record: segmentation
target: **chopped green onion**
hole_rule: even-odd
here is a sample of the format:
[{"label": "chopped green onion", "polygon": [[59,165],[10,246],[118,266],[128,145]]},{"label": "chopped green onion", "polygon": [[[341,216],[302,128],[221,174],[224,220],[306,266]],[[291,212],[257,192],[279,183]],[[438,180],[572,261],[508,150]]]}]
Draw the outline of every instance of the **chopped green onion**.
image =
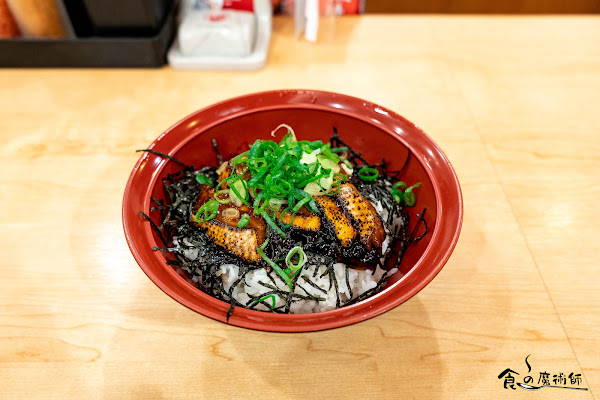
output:
[{"label": "chopped green onion", "polygon": [[404,200],[407,206],[414,206],[416,202],[416,197],[413,191],[412,192],[413,189],[421,186],[420,182],[406,189],[404,193]]},{"label": "chopped green onion", "polygon": [[201,174],[199,174],[195,176],[196,181],[200,184],[208,185],[208,186],[212,187],[214,186],[214,182],[209,178],[205,175]]},{"label": "chopped green onion", "polygon": [[331,148],[330,150],[331,152],[336,153],[347,151],[349,150],[349,147],[345,146],[341,146],[343,147]]},{"label": "chopped green onion", "polygon": [[334,179],[337,178],[338,182],[346,182],[347,180],[347,176],[343,174],[337,173],[335,174],[334,175]]},{"label": "chopped green onion", "polygon": [[244,213],[241,218],[237,225],[238,228],[242,228],[246,227],[249,223],[250,222],[250,218],[248,214],[246,213]]},{"label": "chopped green onion", "polygon": [[318,155],[320,151],[318,149],[312,152],[303,152],[300,162],[302,164],[312,164],[317,162],[317,155]]},{"label": "chopped green onion", "polygon": [[[222,190],[220,190],[216,191],[213,197],[215,200],[221,204],[227,204],[231,202],[232,201],[230,196],[229,195],[230,191],[226,189]],[[227,197],[228,198],[222,199],[218,196],[222,195],[225,195],[226,193]]]},{"label": "chopped green onion", "polygon": [[292,211],[291,208],[292,207],[287,206],[280,214],[279,221],[280,221],[282,228],[287,229],[291,227],[292,226],[295,215],[295,213],[292,213],[291,216],[289,224],[287,224],[283,223],[283,218],[286,213]]},{"label": "chopped green onion", "polygon": [[390,193],[394,196],[397,196],[401,198],[402,198],[403,194],[403,192],[401,190],[397,189],[392,189],[391,191],[390,189]]},{"label": "chopped green onion", "polygon": [[274,262],[268,257],[264,254],[263,249],[262,247],[269,241],[267,239],[263,244],[263,246],[262,246],[257,249],[258,254],[265,260],[286,283],[290,289],[291,291],[292,289],[292,282],[289,276]]},{"label": "chopped green onion", "polygon": [[342,156],[340,156],[340,159],[344,165],[350,169],[353,169],[354,167],[350,161],[344,157]]},{"label": "chopped green onion", "polygon": [[320,163],[323,168],[329,169],[336,173],[339,172],[340,168],[338,164],[338,162],[335,162],[328,158],[324,156],[319,155],[317,158],[318,162]]},{"label": "chopped green onion", "polygon": [[414,205],[416,202],[416,198],[415,194],[411,191],[409,192],[405,192],[404,195],[404,201],[407,206],[414,206]]},{"label": "chopped green onion", "polygon": [[[421,187],[421,182],[415,184],[409,187],[408,188],[405,182],[399,181],[394,184],[390,192],[395,200],[399,203],[403,203],[407,206],[414,206],[416,203],[416,196],[412,189]],[[403,193],[399,188],[405,189]]]},{"label": "chopped green onion", "polygon": [[255,214],[259,214],[260,202],[264,197],[266,192],[262,191],[256,197],[253,203],[254,212]]},{"label": "chopped green onion", "polygon": [[238,209],[233,207],[231,207],[222,211],[221,214],[224,218],[234,219],[238,219],[240,217],[240,213]]},{"label": "chopped green onion", "polygon": [[285,234],[273,220],[266,212],[264,212],[260,214],[265,220],[280,236],[285,238],[286,236]]},{"label": "chopped green onion", "polygon": [[[287,274],[293,277],[300,271],[306,262],[307,258],[301,246],[296,246],[290,250],[285,259],[285,260],[287,266],[286,270],[290,272]],[[296,263],[294,263],[293,258],[298,255],[298,259]]]},{"label": "chopped green onion", "polygon": [[275,211],[276,211],[280,210],[282,205],[287,201],[283,199],[273,198],[271,198],[268,203],[269,208],[270,208]]},{"label": "chopped green onion", "polygon": [[398,181],[400,182],[396,182],[393,186],[392,189],[398,189],[396,188],[400,187],[404,190],[406,190],[408,186],[407,185],[405,182],[401,181]]},{"label": "chopped green onion", "polygon": [[[254,214],[263,216],[268,225],[279,234],[286,237],[280,227],[286,228],[292,224],[283,224],[281,219],[285,213],[281,213],[280,218],[274,218],[273,213],[285,208],[293,216],[303,205],[312,212],[320,214],[312,196],[335,193],[339,188],[340,177],[335,174],[340,172],[340,157],[338,153],[346,149],[339,148],[332,151],[329,143],[325,144],[321,141],[298,141],[291,127],[284,124],[273,130],[274,135],[280,127],[288,130],[278,143],[268,140],[257,140],[251,145],[249,150],[240,154],[232,159],[233,170],[230,176],[219,183],[216,188],[227,188],[229,200],[238,207],[243,204],[253,208]],[[245,164],[249,176],[247,180],[238,175],[235,166]],[[227,201],[216,195],[215,199],[222,203]]]},{"label": "chopped green onion", "polygon": [[287,133],[282,140],[283,142],[288,136],[295,141],[296,141],[296,138],[295,133],[291,126],[288,125],[284,123],[283,123],[278,126],[271,132],[271,136],[273,137],[275,136],[275,132],[281,128],[284,127],[287,129]]},{"label": "chopped green onion", "polygon": [[202,205],[198,210],[195,216],[196,222],[205,222],[213,218],[217,215],[219,204],[216,200],[210,200]]},{"label": "chopped green onion", "polygon": [[311,198],[306,207],[308,210],[316,214],[320,214],[320,212],[316,205],[315,201]]},{"label": "chopped green onion", "polygon": [[334,181],[334,170],[330,170],[332,171],[326,176],[322,178],[318,181],[320,187],[323,189],[324,193],[328,193],[330,191]]},{"label": "chopped green onion", "polygon": [[269,240],[268,236],[263,243],[259,248],[260,250],[264,250],[264,249],[267,245],[269,241]]},{"label": "chopped green onion", "polygon": [[233,161],[231,161],[234,167],[239,164],[242,163],[244,158],[248,156],[249,152],[249,150],[238,155],[231,160]]},{"label": "chopped green onion", "polygon": [[315,196],[322,195],[321,186],[315,181],[309,183],[302,189],[311,196]]},{"label": "chopped green onion", "polygon": [[309,196],[304,198],[297,203],[296,204],[292,210],[293,210],[293,213],[297,213],[302,206],[312,200],[312,197]]},{"label": "chopped green onion", "polygon": [[270,298],[272,299],[271,311],[272,310],[275,308],[276,303],[276,299],[274,295],[275,294],[270,294],[254,301],[250,306],[251,307]]},{"label": "chopped green onion", "polygon": [[364,181],[372,181],[376,179],[379,175],[379,173],[377,169],[369,167],[364,167],[360,169],[358,174],[360,179]]},{"label": "chopped green onion", "polygon": [[330,189],[326,194],[330,196],[332,196],[336,195],[339,191],[341,187],[341,184],[347,181],[347,179],[346,175],[342,174],[334,174],[333,179],[333,181]]},{"label": "chopped green onion", "polygon": [[244,180],[237,176],[232,176],[228,178],[231,192],[230,193],[230,197],[236,206],[241,206],[242,203],[248,206],[251,206],[246,200],[247,195],[246,184]]}]

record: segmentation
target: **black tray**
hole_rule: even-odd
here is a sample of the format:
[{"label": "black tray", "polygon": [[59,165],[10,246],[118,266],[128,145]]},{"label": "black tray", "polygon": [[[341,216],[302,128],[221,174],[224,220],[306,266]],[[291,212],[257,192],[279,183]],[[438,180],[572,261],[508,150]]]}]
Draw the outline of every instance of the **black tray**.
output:
[{"label": "black tray", "polygon": [[103,36],[134,36],[139,34],[144,35],[156,33],[166,14],[175,1],[169,0],[82,0],[93,27],[95,34]]},{"label": "black tray", "polygon": [[0,67],[97,67],[142,68],[160,67],[166,63],[166,53],[175,33],[175,7],[172,6],[160,30],[156,35],[147,37],[94,37],[70,39],[6,39],[0,40]]}]

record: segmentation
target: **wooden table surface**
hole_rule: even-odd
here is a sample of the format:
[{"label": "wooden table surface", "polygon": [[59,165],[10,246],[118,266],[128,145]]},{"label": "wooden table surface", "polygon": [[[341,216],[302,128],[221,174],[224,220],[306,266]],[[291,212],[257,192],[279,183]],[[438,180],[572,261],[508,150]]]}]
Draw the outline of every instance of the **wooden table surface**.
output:
[{"label": "wooden table surface", "polygon": [[[0,70],[0,198],[4,211],[0,221],[0,241],[5,252],[0,264],[0,399],[319,399],[483,399],[591,399],[600,395],[600,316],[599,243],[600,206],[600,17],[464,17],[366,16],[344,18],[324,27],[318,45],[295,40],[290,19],[276,18],[267,68],[247,73],[159,70]],[[432,283],[410,300],[382,316],[348,327],[316,333],[280,334],[250,331],[219,323],[188,310],[160,291],[137,266],[126,244],[121,226],[121,202],[124,186],[142,148],[178,119],[211,103],[245,93],[278,88],[308,88],[342,92],[376,102],[394,110],[421,126],[445,151],[457,171],[463,190],[465,215],[461,237],[451,259]],[[569,387],[589,388],[588,392],[546,387],[539,391],[504,388],[505,378],[497,378],[508,367],[517,381],[538,385],[544,371],[561,386],[562,373]]]}]

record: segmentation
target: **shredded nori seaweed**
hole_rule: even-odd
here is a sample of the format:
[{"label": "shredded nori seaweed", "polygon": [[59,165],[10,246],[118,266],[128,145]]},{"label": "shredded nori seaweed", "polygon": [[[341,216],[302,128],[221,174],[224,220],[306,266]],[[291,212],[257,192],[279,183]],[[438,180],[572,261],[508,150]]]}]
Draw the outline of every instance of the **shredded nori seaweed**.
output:
[{"label": "shredded nori seaweed", "polygon": [[345,276],[346,284],[349,294],[349,296],[350,300],[353,296],[353,293],[351,288],[349,276],[349,268],[347,265],[345,268]]},{"label": "shredded nori seaweed", "polygon": [[163,157],[175,162],[185,168],[188,168],[189,166],[181,161],[165,153],[160,152],[150,149],[139,149],[135,151],[138,152],[146,152]]},{"label": "shredded nori seaweed", "polygon": [[[150,209],[150,214],[159,212],[158,225],[146,214],[140,211],[139,215],[150,223],[153,230],[164,246],[156,246],[152,249],[165,253],[167,264],[184,271],[199,289],[230,304],[226,317],[228,322],[236,306],[254,309],[261,303],[272,313],[289,313],[292,301],[303,300],[324,301],[325,299],[311,294],[298,282],[299,274],[293,278],[291,291],[279,289],[272,273],[267,274],[272,284],[258,282],[270,291],[254,296],[248,295],[250,299],[243,305],[232,296],[235,288],[242,284],[246,285],[245,278],[250,271],[266,267],[265,263],[250,264],[234,256],[212,242],[205,232],[201,231],[191,222],[192,212],[200,191],[200,185],[195,178],[197,174],[204,174],[214,181],[218,180],[215,166],[208,166],[195,170],[194,165],[188,165],[170,155],[149,149],[141,150],[170,160],[180,165],[182,169],[161,179],[165,199],[151,198],[154,205]],[[384,269],[386,261],[395,251],[389,251],[384,261],[374,250],[370,255],[356,245],[353,252],[343,252],[343,248],[327,238],[334,234],[332,227],[324,223],[325,235],[313,235],[291,228],[286,238],[282,238],[268,225],[269,244],[265,252],[274,259],[283,258],[291,248],[301,243],[316,254],[311,254],[313,264],[326,266],[320,277],[329,276],[329,291],[334,286],[336,295],[336,307],[346,306],[363,300],[378,292],[387,282],[387,272],[378,280],[376,287],[354,297],[349,280],[349,267],[356,264],[353,257],[357,255]],[[334,133],[330,140],[331,147],[347,147],[346,158],[357,167],[376,168],[382,172],[377,180],[370,182],[361,181],[355,173],[350,180],[365,197],[375,204],[380,201],[383,208],[389,211],[387,216],[381,218],[386,228],[386,234],[393,239],[388,248],[396,250],[397,257],[394,266],[398,266],[409,246],[423,238],[428,230],[424,217],[426,209],[417,215],[418,219],[411,233],[407,233],[409,215],[404,206],[395,201],[389,191],[405,169],[411,155],[410,150],[403,166],[399,171],[387,174],[385,160],[378,164],[369,164],[360,153],[355,151],[339,138],[336,127]],[[239,278],[226,290],[218,272],[223,264],[233,264],[239,268]],[[350,300],[342,302],[339,291],[339,285],[333,268],[334,263],[346,263],[345,278]],[[276,295],[285,300],[284,305],[271,309],[271,305],[265,301],[256,301],[271,294]],[[224,161],[214,138],[211,143],[220,165]],[[303,281],[327,295],[327,292],[302,274]],[[297,285],[306,295],[294,293]],[[316,267],[312,277],[317,277],[320,268]],[[188,252],[195,253],[193,259],[188,258]]]},{"label": "shredded nori seaweed", "polygon": [[[303,280],[311,286],[316,289],[324,293],[325,294],[327,294],[327,292],[305,276],[302,276]],[[317,267],[316,269],[315,267],[315,271],[318,271]]]}]

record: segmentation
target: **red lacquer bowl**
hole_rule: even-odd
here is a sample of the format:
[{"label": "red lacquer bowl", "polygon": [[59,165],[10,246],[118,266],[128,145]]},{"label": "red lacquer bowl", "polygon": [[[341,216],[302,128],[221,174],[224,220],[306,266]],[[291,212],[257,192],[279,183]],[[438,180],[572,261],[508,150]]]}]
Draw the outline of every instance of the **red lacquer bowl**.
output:
[{"label": "red lacquer bowl", "polygon": [[[270,132],[282,122],[293,127],[300,140],[328,140],[336,126],[341,139],[360,152],[369,163],[377,163],[384,157],[390,171],[401,169],[408,156],[408,161],[401,178],[408,183],[423,182],[417,191],[417,204],[410,210],[412,226],[417,219],[416,214],[426,208],[425,219],[430,231],[423,239],[410,247],[402,260],[400,272],[391,277],[386,289],[369,299],[341,309],[311,314],[286,315],[236,308],[228,324],[258,330],[285,332],[314,331],[344,326],[368,319],[391,309],[412,297],[433,279],[449,258],[458,240],[463,216],[462,198],[458,179],[448,159],[437,145],[419,128],[394,112],[364,100],[335,93],[303,90],[282,90],[247,95],[218,103],[185,117],[158,137],[148,148],[173,156],[196,167],[218,164],[210,139],[216,139],[225,160],[245,150],[257,139],[271,139]],[[189,283],[167,264],[162,253],[151,248],[160,244],[149,224],[138,216],[139,210],[149,214],[150,196],[164,198],[161,178],[180,169],[178,164],[145,152],[133,169],[125,190],[122,209],[124,230],[128,244],[136,260],[146,274],[161,290],[186,307],[218,321],[225,322],[229,304],[207,295]]]}]

